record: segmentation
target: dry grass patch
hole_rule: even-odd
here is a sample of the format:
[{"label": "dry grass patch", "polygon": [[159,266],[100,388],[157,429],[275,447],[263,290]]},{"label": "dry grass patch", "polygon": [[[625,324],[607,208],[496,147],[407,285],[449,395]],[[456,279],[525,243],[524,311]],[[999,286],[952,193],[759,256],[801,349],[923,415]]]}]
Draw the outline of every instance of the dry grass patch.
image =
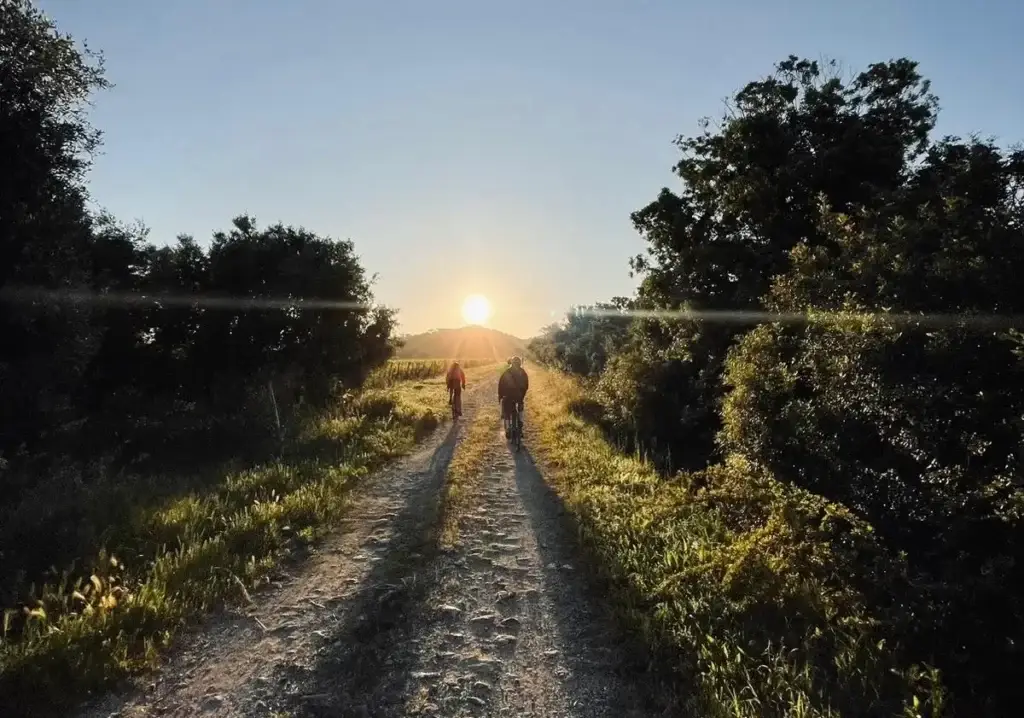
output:
[{"label": "dry grass patch", "polygon": [[501,427],[500,412],[496,402],[485,401],[477,411],[465,435],[456,447],[447,475],[445,520],[442,528],[441,545],[445,548],[452,548],[459,542],[459,522],[476,499],[488,453],[493,451],[495,438]]}]

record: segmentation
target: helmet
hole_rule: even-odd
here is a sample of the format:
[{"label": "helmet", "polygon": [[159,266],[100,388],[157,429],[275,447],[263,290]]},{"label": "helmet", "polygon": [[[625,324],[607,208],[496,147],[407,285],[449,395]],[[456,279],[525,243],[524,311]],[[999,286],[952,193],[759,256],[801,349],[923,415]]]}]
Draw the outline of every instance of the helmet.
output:
[{"label": "helmet", "polygon": [[453,368],[457,368],[461,365],[460,364],[458,360],[454,360],[452,363],[452,366]]},{"label": "helmet", "polygon": [[515,356],[510,360],[511,366],[518,368],[522,366],[522,360],[519,356]]}]

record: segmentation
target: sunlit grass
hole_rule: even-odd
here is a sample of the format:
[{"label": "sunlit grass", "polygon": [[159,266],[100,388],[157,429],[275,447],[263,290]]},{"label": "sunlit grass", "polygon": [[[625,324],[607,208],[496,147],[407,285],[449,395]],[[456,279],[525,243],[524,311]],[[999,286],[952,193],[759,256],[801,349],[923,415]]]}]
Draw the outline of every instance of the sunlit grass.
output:
[{"label": "sunlit grass", "polygon": [[456,447],[446,475],[446,506],[445,519],[441,535],[441,545],[445,548],[454,547],[459,541],[459,521],[473,505],[478,496],[480,484],[483,479],[482,473],[488,452],[494,449],[495,436],[499,432],[501,424],[499,410],[496,402],[483,402],[474,417],[465,437]]},{"label": "sunlit grass", "polygon": [[6,610],[0,640],[0,693],[8,700],[19,700],[37,715],[48,710],[59,714],[81,696],[153,665],[161,651],[186,622],[226,603],[248,603],[251,590],[266,580],[273,567],[289,553],[321,536],[344,513],[349,490],[372,470],[409,449],[447,417],[446,391],[442,380],[394,384],[357,393],[331,411],[312,419],[286,444],[279,460],[243,470],[228,471],[216,486],[172,498],[137,512],[130,527],[119,527],[120,541],[89,562],[89,570],[68,571],[63,580],[37,588],[29,605]]},{"label": "sunlit grass", "polygon": [[896,646],[887,645],[884,623],[871,614],[855,585],[855,575],[884,583],[901,581],[899,564],[879,547],[869,528],[843,508],[775,481],[769,474],[734,457],[708,471],[663,479],[642,460],[617,453],[602,437],[599,429],[574,416],[570,408],[583,398],[582,389],[569,377],[533,370],[527,424],[548,477],[578,523],[583,543],[610,582],[620,618],[640,632],[682,683],[679,702],[696,715],[805,718],[846,715],[940,716],[943,693],[931,671],[899,665]]}]

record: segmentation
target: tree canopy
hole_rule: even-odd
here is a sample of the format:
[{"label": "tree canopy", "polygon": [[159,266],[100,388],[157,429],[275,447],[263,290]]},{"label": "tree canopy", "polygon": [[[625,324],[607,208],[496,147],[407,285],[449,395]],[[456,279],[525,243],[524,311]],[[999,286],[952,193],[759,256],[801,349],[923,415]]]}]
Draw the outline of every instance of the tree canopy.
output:
[{"label": "tree canopy", "polygon": [[[281,223],[261,228],[251,216],[236,217],[227,231],[215,232],[206,244],[184,235],[171,244],[149,244],[146,229],[87,209],[86,172],[101,137],[85,117],[89,96],[107,87],[101,56],[79,47],[29,0],[0,1],[0,151],[5,167],[0,176],[0,444],[0,456],[10,459],[49,452],[61,437],[88,435],[87,447],[100,435],[119,435],[110,426],[148,415],[236,416],[244,425],[246,398],[272,384],[297,402],[315,406],[328,400],[335,386],[354,386],[392,354],[393,311],[375,305],[370,283],[351,243]],[[88,425],[105,428],[89,433]]]},{"label": "tree canopy", "polygon": [[[737,456],[776,477],[844,505],[869,521],[895,555],[905,555],[920,590],[897,598],[888,615],[908,657],[940,668],[959,713],[1005,714],[1022,698],[1019,677],[1024,618],[1022,555],[1024,384],[1021,380],[1020,335],[1010,330],[1024,303],[1014,276],[1024,269],[1024,154],[978,138],[934,137],[938,103],[915,63],[905,58],[876,64],[846,79],[836,66],[789,56],[770,75],[737,91],[720,122],[676,142],[683,155],[673,170],[681,186],[664,190],[632,217],[648,248],[630,264],[642,281],[631,306],[651,312],[602,334],[571,316],[537,343],[562,368],[591,377],[605,428],[632,440],[666,470],[706,466]],[[777,322],[695,320],[687,309],[765,312]],[[583,350],[594,362],[573,360],[581,347],[610,346],[612,351]]]}]

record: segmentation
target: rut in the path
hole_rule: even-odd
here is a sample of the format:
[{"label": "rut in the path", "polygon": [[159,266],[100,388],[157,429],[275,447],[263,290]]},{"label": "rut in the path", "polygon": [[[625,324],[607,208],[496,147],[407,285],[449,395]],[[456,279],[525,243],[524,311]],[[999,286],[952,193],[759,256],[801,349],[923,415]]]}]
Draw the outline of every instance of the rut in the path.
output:
[{"label": "rut in the path", "polygon": [[624,717],[662,714],[646,704],[641,670],[625,663],[627,652],[616,642],[611,620],[593,607],[582,572],[572,557],[573,538],[567,534],[559,502],[545,484],[526,450],[513,455],[497,430],[492,434],[475,503],[460,520],[459,542],[453,551],[442,551],[437,543],[442,514],[427,511],[424,531],[409,537],[404,550],[396,552],[382,569],[388,590],[364,605],[361,621],[336,635],[317,668],[292,699],[279,704],[298,716],[535,716]]}]

